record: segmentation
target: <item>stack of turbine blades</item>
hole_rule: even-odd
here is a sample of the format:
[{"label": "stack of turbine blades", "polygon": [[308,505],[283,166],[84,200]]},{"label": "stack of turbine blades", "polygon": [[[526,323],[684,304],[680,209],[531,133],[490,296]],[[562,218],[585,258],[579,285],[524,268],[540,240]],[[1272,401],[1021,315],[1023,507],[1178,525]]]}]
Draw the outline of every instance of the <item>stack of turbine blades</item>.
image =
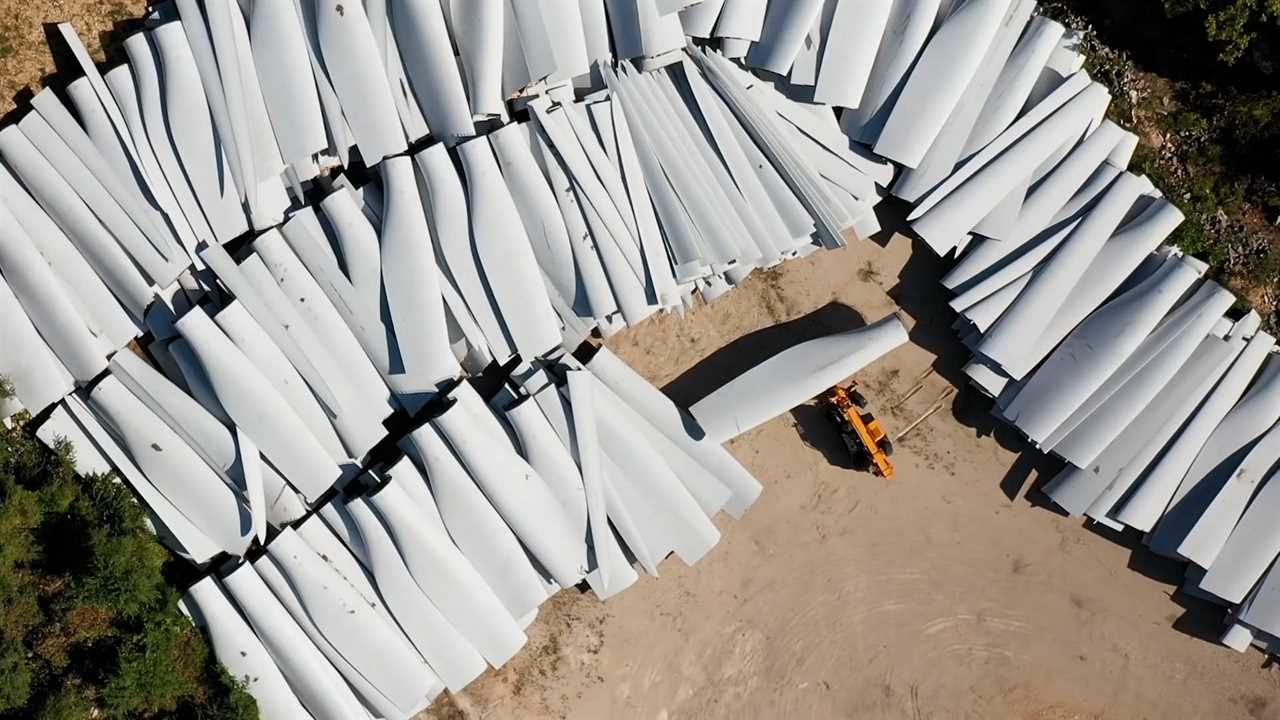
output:
[{"label": "stack of turbine blades", "polygon": [[205,574],[183,601],[230,671],[245,676],[266,717],[404,718],[516,656],[541,605],[557,590],[584,583],[603,601],[656,574],[668,554],[692,565],[718,544],[717,512],[742,517],[763,488],[721,443],[778,415],[907,340],[898,318],[799,345],[768,360],[689,409],[680,408],[608,350],[581,344],[718,301],[759,272],[878,234],[889,195],[911,206],[905,218],[919,249],[953,261],[944,278],[958,340],[973,356],[963,370],[1000,419],[1065,466],[1044,491],[1062,509],[1116,529],[1136,528],[1155,552],[1190,563],[1185,590],[1235,608],[1225,644],[1280,651],[1274,468],[1280,455],[1280,365],[1257,313],[1241,314],[1205,264],[1168,245],[1184,216],[1148,179],[1128,169],[1139,139],[1106,118],[1111,95],[1084,71],[1079,36],[1036,14],[1031,0],[404,0],[158,3],[124,46],[129,62],[102,73],[69,25],[57,26],[83,76],[34,96],[30,113],[0,130],[0,418],[30,412],[45,443],[70,442],[79,473],[114,473],[134,493],[162,542]]}]

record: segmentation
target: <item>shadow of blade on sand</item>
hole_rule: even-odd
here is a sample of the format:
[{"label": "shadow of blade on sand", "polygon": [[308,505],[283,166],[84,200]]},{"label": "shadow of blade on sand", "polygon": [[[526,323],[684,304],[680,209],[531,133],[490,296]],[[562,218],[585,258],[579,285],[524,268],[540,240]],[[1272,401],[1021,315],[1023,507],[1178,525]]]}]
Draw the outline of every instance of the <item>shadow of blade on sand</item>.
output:
[{"label": "shadow of blade on sand", "polygon": [[861,314],[847,305],[833,302],[799,318],[750,333],[726,345],[705,358],[663,388],[664,393],[678,405],[687,408],[698,402],[737,377],[783,351],[802,343],[819,338],[864,327],[867,323]]}]

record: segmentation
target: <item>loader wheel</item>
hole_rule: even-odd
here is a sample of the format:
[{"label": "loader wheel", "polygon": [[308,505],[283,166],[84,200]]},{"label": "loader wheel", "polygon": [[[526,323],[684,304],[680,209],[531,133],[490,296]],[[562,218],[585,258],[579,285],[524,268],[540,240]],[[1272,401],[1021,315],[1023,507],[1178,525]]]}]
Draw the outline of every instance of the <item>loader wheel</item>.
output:
[{"label": "loader wheel", "polygon": [[870,470],[872,466],[872,461],[870,456],[864,451],[853,452],[851,465],[852,469],[861,472],[866,472]]},{"label": "loader wheel", "polygon": [[881,452],[882,451],[886,457],[892,457],[894,450],[892,442],[887,438],[880,443]]}]

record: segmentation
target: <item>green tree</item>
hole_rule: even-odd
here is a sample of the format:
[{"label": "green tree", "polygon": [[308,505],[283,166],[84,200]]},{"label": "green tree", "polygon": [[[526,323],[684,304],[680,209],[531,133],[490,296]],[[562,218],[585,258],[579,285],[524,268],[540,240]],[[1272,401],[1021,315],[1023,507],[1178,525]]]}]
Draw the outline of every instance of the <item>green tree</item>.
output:
[{"label": "green tree", "polygon": [[247,720],[258,716],[253,699],[217,665],[202,635],[177,608],[178,594],[166,580],[176,562],[147,529],[145,514],[127,487],[111,477],[77,477],[68,446],[51,450],[31,436],[20,416],[11,428],[0,428],[0,679],[0,720],[81,720],[90,716],[116,720],[176,719],[181,720]]},{"label": "green tree", "polygon": [[1220,59],[1232,65],[1242,58],[1247,50],[1263,35],[1274,33],[1280,21],[1280,0],[1164,0],[1166,11],[1171,15],[1195,13],[1203,17],[1207,37],[1220,47]]}]

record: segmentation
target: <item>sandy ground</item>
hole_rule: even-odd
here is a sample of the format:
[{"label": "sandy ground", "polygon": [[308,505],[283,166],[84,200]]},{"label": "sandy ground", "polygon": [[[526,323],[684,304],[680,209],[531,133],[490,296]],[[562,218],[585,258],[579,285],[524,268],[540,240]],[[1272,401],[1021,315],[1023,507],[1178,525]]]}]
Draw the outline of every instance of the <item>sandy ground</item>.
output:
[{"label": "sandy ground", "polygon": [[[1174,594],[1181,568],[1136,551],[1137,537],[1103,536],[1028,499],[1053,464],[1015,454],[1016,441],[992,430],[982,398],[963,393],[896,446],[897,477],[887,481],[846,469],[832,430],[817,411],[805,406],[733,441],[729,447],[765,483],[765,494],[740,522],[721,516],[722,543],[694,569],[668,558],[659,579],[647,578],[608,604],[570,590],[550,601],[531,630],[531,647],[507,668],[473,685],[453,707],[438,707],[435,715],[492,718],[851,718],[1068,720],[1078,718],[1280,718],[1280,677],[1256,651],[1240,655],[1213,644],[1222,612]],[[892,436],[930,407],[956,376],[956,346],[936,283],[941,268],[923,248],[912,257],[909,239],[896,235],[884,248],[869,242],[758,273],[741,289],[685,318],[660,318],[609,342],[612,348],[678,400],[694,401],[752,363],[793,342],[878,319],[900,303],[913,322],[912,342],[857,375]],[[935,362],[940,372],[898,409],[889,408]]]},{"label": "sandy ground", "polygon": [[[18,106],[25,106],[25,100],[50,80],[73,79],[82,74],[65,48],[56,29],[58,22],[71,22],[93,56],[99,61],[106,59],[113,65],[124,59],[119,44],[137,23],[131,19],[141,16],[147,5],[146,0],[0,0],[0,113],[8,113]],[[57,69],[66,73],[56,79],[51,76]]]}]

